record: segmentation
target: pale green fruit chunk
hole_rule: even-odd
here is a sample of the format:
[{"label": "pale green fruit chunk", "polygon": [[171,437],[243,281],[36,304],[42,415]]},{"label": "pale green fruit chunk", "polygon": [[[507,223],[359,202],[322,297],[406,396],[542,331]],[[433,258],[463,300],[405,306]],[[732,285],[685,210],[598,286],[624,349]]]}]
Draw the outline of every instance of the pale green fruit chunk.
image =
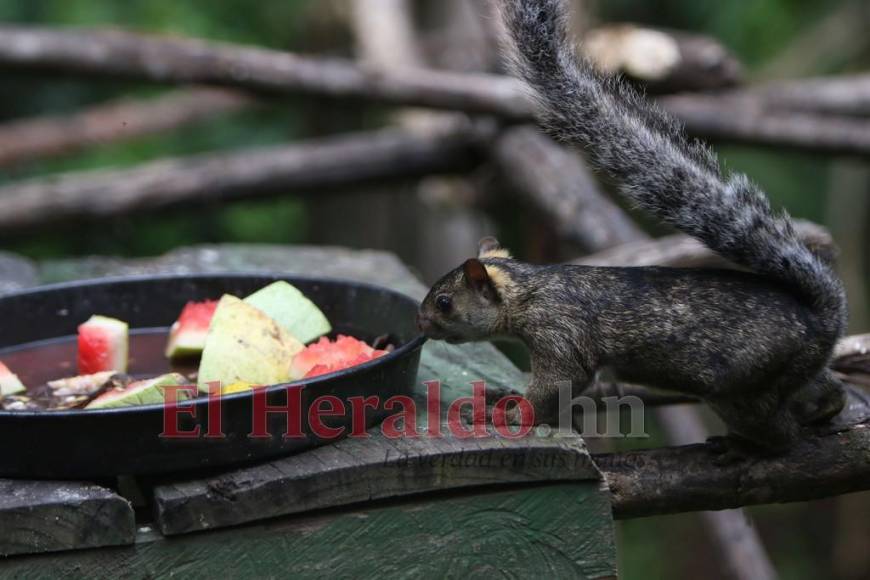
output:
[{"label": "pale green fruit chunk", "polygon": [[0,397],[19,394],[26,391],[25,387],[17,376],[13,373],[0,361]]},{"label": "pale green fruit chunk", "polygon": [[304,344],[309,343],[331,332],[332,328],[327,318],[316,305],[294,286],[284,281],[278,281],[258,291],[245,299],[245,302],[257,308],[273,319],[285,330]]},{"label": "pale green fruit chunk", "polygon": [[219,382],[222,386],[242,382],[260,385],[273,385],[291,380],[291,364],[294,356],[303,349],[304,345],[261,310],[233,296],[225,295],[220,301],[211,322],[198,373],[198,387],[201,392],[208,392],[210,382]]},{"label": "pale green fruit chunk", "polygon": [[[91,410],[154,404],[163,404],[165,400],[165,387],[170,386],[186,385],[191,383],[184,376],[177,373],[171,373],[151,379],[139,381],[132,383],[122,390],[113,390],[103,394],[87,405],[85,408]],[[192,397],[190,390],[178,389],[176,393],[176,401],[186,400]]]}]

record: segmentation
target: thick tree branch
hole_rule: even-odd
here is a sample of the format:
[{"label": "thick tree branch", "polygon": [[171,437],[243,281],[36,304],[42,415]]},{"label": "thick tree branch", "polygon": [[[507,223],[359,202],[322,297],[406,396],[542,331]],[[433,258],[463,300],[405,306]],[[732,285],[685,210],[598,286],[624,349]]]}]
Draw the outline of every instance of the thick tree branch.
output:
[{"label": "thick tree branch", "polygon": [[787,454],[773,458],[751,458],[725,466],[716,465],[716,456],[706,444],[598,455],[594,459],[604,475],[612,492],[614,514],[618,519],[688,511],[728,509],[748,505],[805,501],[870,489],[870,423],[863,422],[837,432],[804,439]]},{"label": "thick tree branch", "polygon": [[389,130],[324,139],[302,144],[226,154],[211,154],[152,162],[132,169],[88,172],[30,180],[0,188],[0,231],[4,232],[78,218],[102,218],[193,202],[300,191],[308,192],[363,183],[471,170],[478,161],[480,131],[463,128],[423,135],[401,130]]},{"label": "thick tree branch", "polygon": [[128,139],[169,130],[191,123],[238,110],[253,104],[253,100],[243,95],[224,90],[204,88],[170,94],[146,101],[123,100],[99,105],[72,115],[26,119],[0,125],[0,166],[8,166],[41,158],[74,152],[96,145]]}]

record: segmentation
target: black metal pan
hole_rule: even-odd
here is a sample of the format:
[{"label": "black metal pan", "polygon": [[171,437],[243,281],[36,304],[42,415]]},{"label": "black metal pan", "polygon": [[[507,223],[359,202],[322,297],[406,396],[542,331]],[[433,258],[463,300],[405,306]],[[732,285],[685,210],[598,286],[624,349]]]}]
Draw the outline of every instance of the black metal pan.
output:
[{"label": "black metal pan", "polygon": [[[423,338],[419,336],[415,327],[416,301],[388,289],[342,281],[256,275],[209,275],[130,278],[57,285],[0,297],[0,361],[20,350],[21,345],[40,341],[40,348],[57,348],[58,338],[74,336],[78,325],[95,313],[115,317],[130,323],[132,335],[139,329],[169,328],[187,301],[219,298],[224,292],[242,297],[280,278],[295,285],[323,310],[337,331],[370,341],[387,334],[396,348],[392,353],[358,367],[305,381],[301,393],[301,412],[304,419],[313,400],[322,395],[333,395],[345,402],[345,414],[321,419],[326,426],[351,428],[352,412],[349,398],[377,395],[381,405],[366,410],[365,424],[372,427],[386,416],[382,403],[393,395],[410,395],[414,388]],[[309,448],[326,441],[303,420],[303,437],[284,438],[288,417],[282,413],[268,414],[268,439],[251,439],[253,396],[247,392],[223,397],[220,413],[224,438],[161,438],[164,427],[164,407],[157,405],[95,411],[0,411],[0,477],[55,478],[87,478],[125,474],[163,473],[245,462]],[[196,399],[192,404],[197,416],[178,415],[178,429],[191,432],[198,426],[202,434],[209,432],[208,399]],[[287,405],[287,386],[273,386],[266,391],[269,406]],[[137,358],[135,338],[131,342],[131,359]],[[167,370],[154,367],[153,374]],[[74,360],[70,373],[75,374]]]}]

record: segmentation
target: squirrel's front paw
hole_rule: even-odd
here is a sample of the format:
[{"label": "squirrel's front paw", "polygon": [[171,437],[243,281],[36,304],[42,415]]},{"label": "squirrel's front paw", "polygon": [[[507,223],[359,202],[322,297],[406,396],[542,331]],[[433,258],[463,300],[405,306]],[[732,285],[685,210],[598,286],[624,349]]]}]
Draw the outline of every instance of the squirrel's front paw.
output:
[{"label": "squirrel's front paw", "polygon": [[533,427],[538,424],[526,413],[521,413],[519,409],[515,406],[509,407],[505,410],[504,406],[486,405],[485,409],[483,413],[477,412],[470,406],[463,406],[460,412],[460,417],[464,425],[476,425],[481,424],[506,426],[511,428],[518,427]]},{"label": "squirrel's front paw", "polygon": [[[499,412],[497,411],[498,403],[507,397],[520,397],[523,395],[515,390],[510,388],[500,387],[487,387],[485,391],[485,408],[482,414],[479,412],[475,413],[475,409],[468,405],[461,406],[460,414],[460,418],[463,423],[467,425],[484,424],[492,424],[494,416],[498,418]],[[519,422],[513,424],[509,418],[506,422],[509,425],[518,425]],[[505,417],[510,413],[505,412]]]},{"label": "squirrel's front paw", "polygon": [[732,436],[711,436],[706,440],[709,450],[716,456],[713,460],[714,464],[722,467],[742,462],[748,459],[752,454],[747,448],[744,442]]},{"label": "squirrel's front paw", "polygon": [[492,420],[493,407],[489,405],[485,406],[485,410],[482,414],[478,412],[476,413],[474,408],[468,405],[464,405],[460,410],[459,416],[463,424],[466,425],[489,424]]}]

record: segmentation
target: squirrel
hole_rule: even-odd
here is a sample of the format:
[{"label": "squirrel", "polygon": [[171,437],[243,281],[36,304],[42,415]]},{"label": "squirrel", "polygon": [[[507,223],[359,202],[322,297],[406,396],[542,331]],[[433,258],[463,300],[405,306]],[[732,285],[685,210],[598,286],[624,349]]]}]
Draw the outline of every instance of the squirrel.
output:
[{"label": "squirrel", "polygon": [[831,420],[845,405],[844,387],[828,368],[833,349],[846,327],[847,309],[843,284],[830,266],[800,241],[787,214],[774,212],[763,192],[743,174],[723,175],[714,152],[686,136],[681,125],[620,80],[597,72],[579,56],[569,38],[564,0],[500,0],[498,7],[507,31],[507,50],[513,72],[528,84],[540,108],[540,124],[557,140],[581,146],[594,166],[615,179],[625,197],[667,223],[688,234],[747,271],[638,267],[594,267],[574,265],[531,265],[512,258],[493,238],[482,239],[479,254],[437,281],[419,307],[418,327],[427,338],[455,343],[511,337],[520,339],[530,351],[532,376],[525,396],[535,410],[535,424],[553,423],[558,416],[558,383],[571,380],[575,394],[592,384],[599,370],[609,369],[621,380],[702,397],[727,425],[730,443],[773,454],[785,451],[799,438],[802,427]]}]

